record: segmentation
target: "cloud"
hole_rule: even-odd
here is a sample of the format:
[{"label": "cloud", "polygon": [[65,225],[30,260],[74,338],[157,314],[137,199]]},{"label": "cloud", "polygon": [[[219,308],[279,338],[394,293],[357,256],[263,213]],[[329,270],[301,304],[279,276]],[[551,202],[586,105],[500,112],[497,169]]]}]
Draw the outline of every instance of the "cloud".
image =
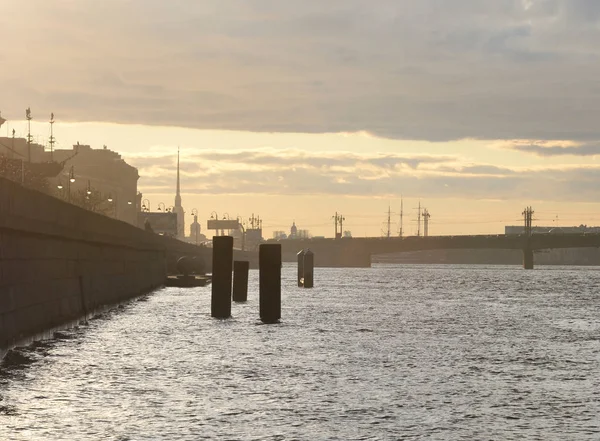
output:
[{"label": "cloud", "polygon": [[600,73],[599,3],[594,0],[378,0],[376,8],[370,0],[306,0],[299,2],[264,0],[175,0],[167,2],[156,0],[51,2],[32,0],[24,4],[9,1],[0,17],[0,26],[6,35],[20,35],[2,48],[0,55],[4,67],[0,73],[0,99],[4,116],[19,117],[27,106],[40,113],[54,112],[61,120],[155,124],[214,129],[298,132],[368,132],[384,137],[440,141],[466,138],[501,139],[565,139],[589,142],[600,138],[596,117],[600,109],[600,91],[596,79]]},{"label": "cloud", "polygon": [[348,152],[333,152],[317,153],[291,149],[261,149],[230,152],[216,151],[205,151],[197,155],[198,159],[213,161],[223,163],[238,164],[265,165],[279,167],[288,166],[324,168],[363,165],[369,165],[379,168],[386,169],[405,166],[405,167],[416,168],[423,164],[447,162],[454,158],[450,156],[412,155],[390,154],[377,153],[373,154],[359,154]]},{"label": "cloud", "polygon": [[575,144],[567,142],[543,142],[539,141],[535,142],[516,141],[507,143],[500,143],[499,146],[509,149],[525,153],[533,154],[542,157],[565,156],[591,156],[600,155],[600,143],[579,143]]},{"label": "cloud", "polygon": [[[376,197],[398,196],[432,198],[453,197],[483,199],[518,199],[558,201],[597,201],[600,182],[600,166],[583,165],[519,167],[500,167],[488,164],[465,163],[461,158],[449,156],[417,156],[370,154],[361,155],[342,152],[328,152],[314,153],[291,149],[280,151],[269,149],[254,149],[228,152],[208,151],[185,152],[182,158],[182,188],[184,193],[231,195],[235,194],[308,195],[334,195]],[[173,194],[175,183],[175,155],[151,156],[136,155],[125,158],[140,169],[140,189],[147,194]]]}]

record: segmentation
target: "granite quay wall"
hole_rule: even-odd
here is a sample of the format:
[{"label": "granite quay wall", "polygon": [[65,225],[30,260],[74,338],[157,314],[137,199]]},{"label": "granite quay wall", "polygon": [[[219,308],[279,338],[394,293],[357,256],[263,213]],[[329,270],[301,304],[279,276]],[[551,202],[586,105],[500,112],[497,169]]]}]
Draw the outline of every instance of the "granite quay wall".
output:
[{"label": "granite quay wall", "polygon": [[150,291],[164,284],[168,269],[183,255],[210,257],[210,250],[144,231],[129,224],[82,209],[50,196],[25,188],[14,182],[0,178],[0,356],[10,347],[17,345],[53,329],[65,326],[91,314],[100,308],[123,301]]}]

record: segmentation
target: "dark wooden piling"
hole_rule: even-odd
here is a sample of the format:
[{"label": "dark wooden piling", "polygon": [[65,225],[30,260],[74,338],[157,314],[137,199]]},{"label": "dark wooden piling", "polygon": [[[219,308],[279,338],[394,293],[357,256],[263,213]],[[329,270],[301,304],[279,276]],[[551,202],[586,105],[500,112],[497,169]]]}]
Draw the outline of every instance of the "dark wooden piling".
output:
[{"label": "dark wooden piling", "polygon": [[265,323],[277,323],[281,317],[281,271],[282,259],[281,244],[261,244],[259,247],[259,307],[260,319]]},{"label": "dark wooden piling", "polygon": [[297,253],[297,283],[298,287],[302,287],[303,285],[304,271],[304,259],[305,251],[304,249]]},{"label": "dark wooden piling", "polygon": [[314,282],[314,253],[310,249],[305,252],[304,257],[304,266],[303,270],[304,274],[304,285],[303,283],[304,288],[313,288]]},{"label": "dark wooden piling", "polygon": [[247,300],[248,285],[249,265],[249,261],[234,261],[233,268],[233,301],[238,302],[246,302]]},{"label": "dark wooden piling", "polygon": [[211,316],[215,318],[229,318],[231,314],[232,280],[233,250],[233,237],[229,236],[215,236],[213,239],[212,284],[211,307]]}]

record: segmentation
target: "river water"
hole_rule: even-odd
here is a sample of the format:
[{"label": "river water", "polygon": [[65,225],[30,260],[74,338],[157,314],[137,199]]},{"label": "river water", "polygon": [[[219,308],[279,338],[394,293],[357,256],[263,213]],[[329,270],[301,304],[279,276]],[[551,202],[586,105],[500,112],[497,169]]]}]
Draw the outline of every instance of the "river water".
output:
[{"label": "river water", "polygon": [[165,288],[106,313],[79,328],[57,334],[55,339],[11,352],[0,373],[0,440],[387,440],[404,439],[459,440],[600,440],[600,272],[595,268],[540,267],[528,273],[517,267],[380,265],[370,269],[317,269],[314,290],[295,288],[295,267],[283,266],[283,321],[276,326],[258,323],[258,272],[250,271],[249,303],[233,306],[233,318],[225,321],[210,319],[210,287],[191,289]]}]

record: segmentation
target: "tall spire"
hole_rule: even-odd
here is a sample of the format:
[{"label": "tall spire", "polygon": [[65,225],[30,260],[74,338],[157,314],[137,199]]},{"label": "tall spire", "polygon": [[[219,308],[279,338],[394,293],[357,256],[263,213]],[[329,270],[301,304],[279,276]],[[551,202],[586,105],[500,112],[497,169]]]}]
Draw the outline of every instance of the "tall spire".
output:
[{"label": "tall spire", "polygon": [[181,207],[180,183],[180,158],[179,147],[178,147],[177,168],[177,177],[176,190],[175,203],[175,207]]}]

